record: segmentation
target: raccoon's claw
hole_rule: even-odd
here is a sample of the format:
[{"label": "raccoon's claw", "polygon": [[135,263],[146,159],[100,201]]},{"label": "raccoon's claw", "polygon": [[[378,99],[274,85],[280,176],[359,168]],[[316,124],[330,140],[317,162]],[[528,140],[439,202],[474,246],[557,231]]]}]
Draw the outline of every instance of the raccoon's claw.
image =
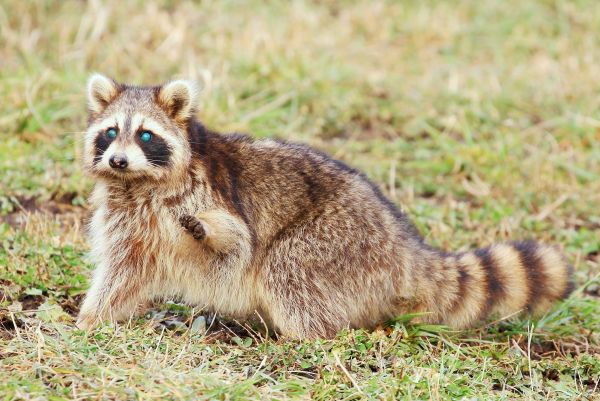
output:
[{"label": "raccoon's claw", "polygon": [[204,227],[201,221],[193,216],[189,215],[184,215],[179,218],[180,223],[196,240],[200,240],[204,238],[206,234]]}]

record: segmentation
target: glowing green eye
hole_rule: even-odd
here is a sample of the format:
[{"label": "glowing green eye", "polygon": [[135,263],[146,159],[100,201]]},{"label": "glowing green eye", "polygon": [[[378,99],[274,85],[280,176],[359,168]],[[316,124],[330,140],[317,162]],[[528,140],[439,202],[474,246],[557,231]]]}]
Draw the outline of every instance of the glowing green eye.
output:
[{"label": "glowing green eye", "polygon": [[148,142],[150,141],[152,137],[152,133],[148,131],[143,131],[140,135],[140,139],[144,142]]},{"label": "glowing green eye", "polygon": [[111,139],[115,139],[117,136],[117,130],[114,128],[110,128],[106,131],[106,135]]}]

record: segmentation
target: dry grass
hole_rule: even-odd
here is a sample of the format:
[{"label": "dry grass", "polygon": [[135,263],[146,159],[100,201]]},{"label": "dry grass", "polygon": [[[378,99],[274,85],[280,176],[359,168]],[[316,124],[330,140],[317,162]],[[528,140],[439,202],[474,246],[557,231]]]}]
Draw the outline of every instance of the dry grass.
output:
[{"label": "dry grass", "polygon": [[[599,399],[600,353],[600,210],[600,9],[592,0],[567,2],[473,1],[212,2],[24,1],[10,0],[0,3],[0,285],[0,399],[151,399],[366,398],[435,399]],[[253,329],[215,320],[206,336],[188,329],[199,312],[176,305],[158,305],[154,312],[129,325],[102,328],[88,334],[75,330],[72,323],[90,271],[81,225],[90,184],[77,166],[79,133],[85,128],[84,82],[91,71],[100,71],[127,82],[152,84],[178,76],[197,79],[204,89],[200,116],[210,127],[307,142],[366,171],[392,199],[407,209],[430,242],[452,250],[504,239],[532,237],[561,244],[577,271],[578,291],[567,301],[538,321],[495,322],[467,333],[449,333],[442,328],[406,324],[403,317],[383,331],[341,333],[335,341],[294,342],[266,338]]]}]

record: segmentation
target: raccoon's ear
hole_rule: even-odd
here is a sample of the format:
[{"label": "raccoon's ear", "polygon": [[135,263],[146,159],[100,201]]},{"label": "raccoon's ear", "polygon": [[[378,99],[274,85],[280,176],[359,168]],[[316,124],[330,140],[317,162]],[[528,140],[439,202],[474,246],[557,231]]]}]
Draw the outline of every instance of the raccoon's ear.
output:
[{"label": "raccoon's ear", "polygon": [[120,85],[113,80],[100,74],[94,74],[89,78],[87,87],[88,97],[88,107],[90,112],[96,114],[101,112],[113,101],[120,91]]},{"label": "raccoon's ear", "polygon": [[176,120],[183,122],[193,116],[197,109],[198,88],[195,82],[186,80],[175,80],[164,85],[159,89],[158,96],[158,101],[171,117]]}]

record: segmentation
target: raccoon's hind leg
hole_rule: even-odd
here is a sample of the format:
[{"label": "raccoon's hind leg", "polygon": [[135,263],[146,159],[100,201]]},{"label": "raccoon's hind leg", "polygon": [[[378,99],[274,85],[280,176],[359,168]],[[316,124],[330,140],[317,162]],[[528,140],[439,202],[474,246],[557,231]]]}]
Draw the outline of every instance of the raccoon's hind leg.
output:
[{"label": "raccoon's hind leg", "polygon": [[265,311],[279,333],[287,337],[298,338],[333,338],[339,330],[349,326],[350,322],[344,306],[346,297],[339,290],[338,286],[346,280],[338,277],[332,277],[329,283],[326,277],[321,277],[324,270],[336,263],[329,260],[319,258],[319,250],[314,248],[310,242],[304,242],[300,236],[274,244],[271,252],[260,275],[259,287],[264,298],[262,307]]},{"label": "raccoon's hind leg", "polygon": [[377,220],[377,209],[360,210],[360,201],[340,207],[333,206],[309,216],[305,216],[278,233],[257,273],[258,280],[257,285],[263,308],[278,331],[285,336],[300,338],[334,337],[338,331],[350,327],[371,327],[392,316],[393,305],[403,300],[399,285],[405,276],[399,267],[396,258],[389,257],[398,251],[394,243],[389,240],[393,235],[377,226],[382,219]]}]

